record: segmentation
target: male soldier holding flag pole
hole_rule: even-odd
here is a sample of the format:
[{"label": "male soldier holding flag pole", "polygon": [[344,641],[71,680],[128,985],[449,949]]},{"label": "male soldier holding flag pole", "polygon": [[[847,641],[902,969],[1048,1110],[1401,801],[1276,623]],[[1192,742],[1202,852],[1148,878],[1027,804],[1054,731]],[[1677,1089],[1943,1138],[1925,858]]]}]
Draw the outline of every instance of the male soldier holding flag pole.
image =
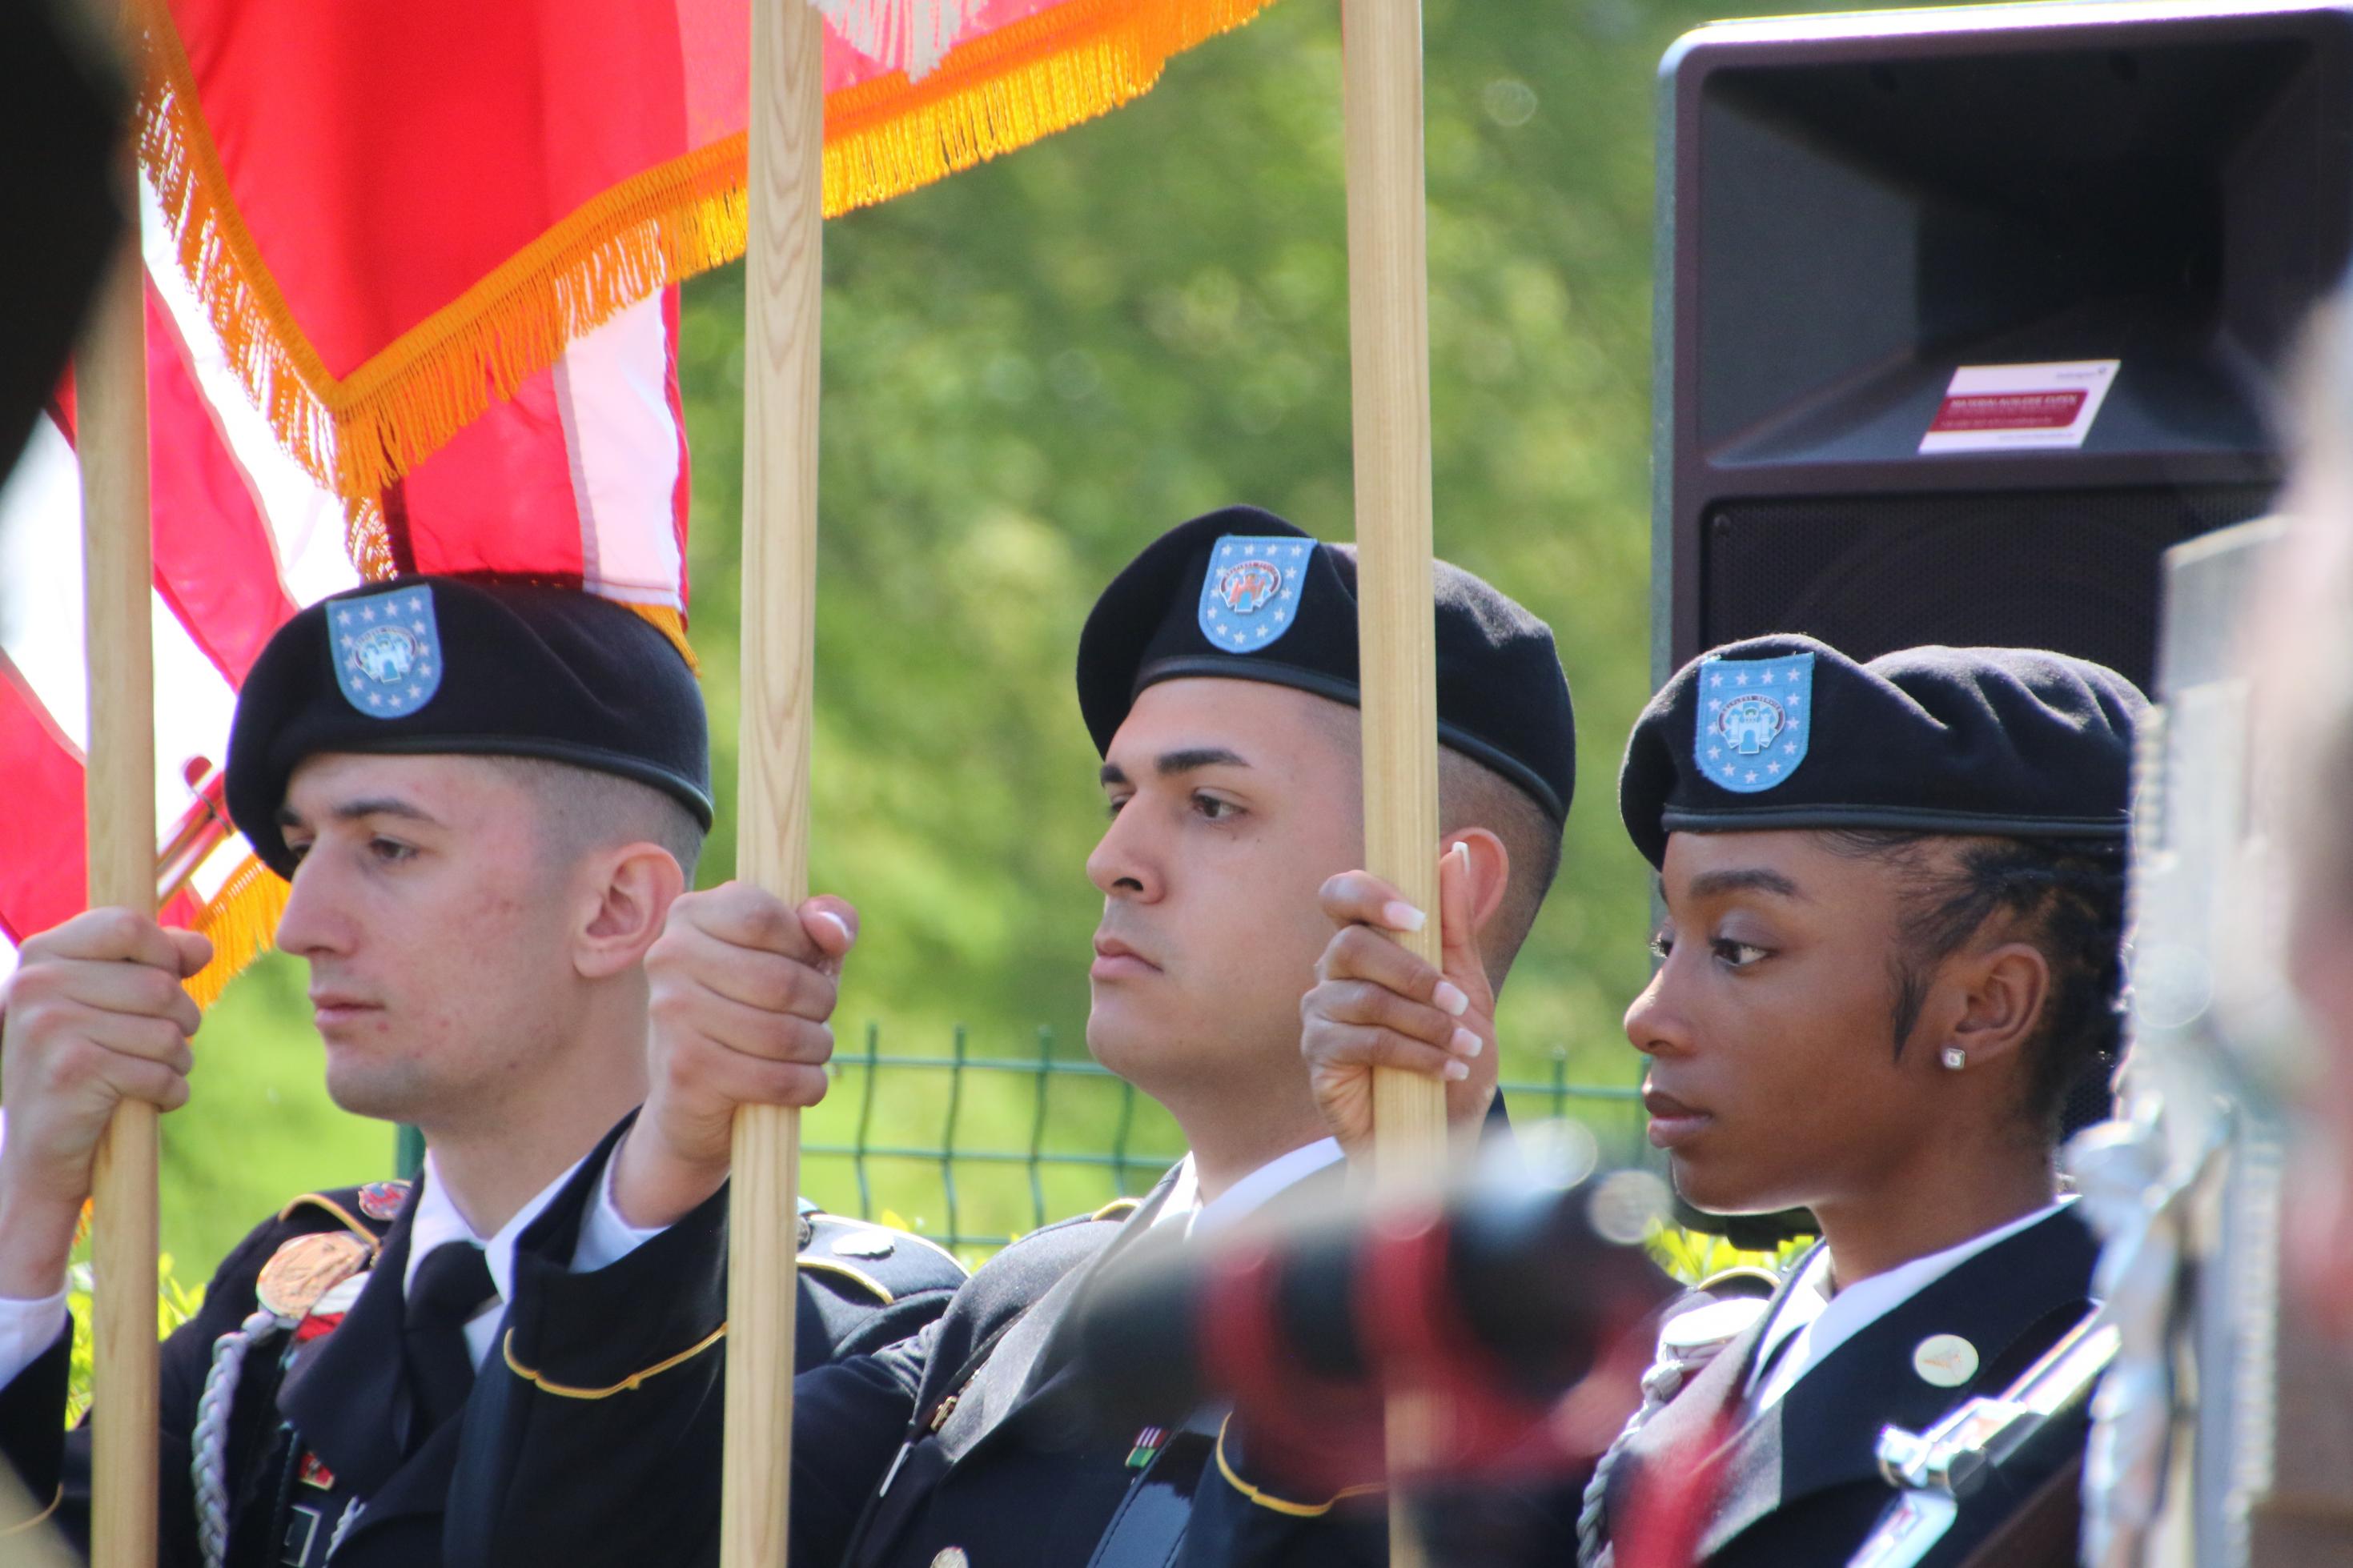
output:
[{"label": "male soldier holding flag pole", "polygon": [[[1149,545],[1098,599],[1080,640],[1079,701],[1099,751],[1110,821],[1085,869],[1104,900],[1092,960],[1089,1045],[1098,1058],[1170,1108],[1192,1151],[1146,1197],[1025,1237],[976,1273],[943,1318],[911,1342],[800,1374],[795,1387],[792,1561],[807,1567],[1019,1563],[1029,1568],[1167,1563],[1184,1537],[1193,1487],[1220,1465],[1216,1417],[1180,1410],[1135,1433],[1094,1437],[1077,1406],[1065,1310],[1092,1269],[1159,1226],[1200,1235],[1336,1172],[1340,1150],[1324,1134],[1299,1055],[1299,1007],[1327,932],[1316,889],[1361,853],[1355,555],[1254,508],[1198,517]],[[608,1180],[623,1219],[664,1232],[606,1269],[579,1271],[570,1194],[522,1237],[500,1420],[462,1483],[468,1520],[492,1522],[453,1559],[470,1568],[536,1552],[570,1563],[709,1562],[715,1552],[719,1478],[671,1442],[631,1439],[716,1426],[718,1358],[702,1352],[725,1310],[725,1127],[715,1121],[703,1148],[686,1160],[628,1136],[609,1177],[584,1167],[576,1189]],[[1426,998],[1455,1019],[1447,1079],[1457,1121],[1475,1120],[1493,1098],[1493,1000],[1554,876],[1575,764],[1569,693],[1546,626],[1484,582],[1441,565],[1435,597],[1443,832],[1432,853],[1454,852],[1461,940]],[[761,999],[724,984],[701,935],[649,955],[656,1006],[676,1037],[832,989],[813,968]],[[565,1409],[558,1387],[609,1386],[658,1357],[668,1369],[586,1413]],[[658,1059],[651,1118],[677,1079]],[[1329,1507],[1268,1496],[1270,1507]]]},{"label": "male soldier holding flag pole", "polygon": [[[372,585],[302,610],[273,637],[240,692],[227,765],[230,812],[266,864],[292,883],[279,944],[307,960],[330,1092],[346,1110],[421,1127],[428,1143],[424,1179],[300,1195],[234,1249],[163,1355],[160,1542],[164,1564],[411,1565],[440,1562],[448,1494],[470,1426],[477,1366],[497,1363],[502,1306],[513,1291],[513,1239],[647,1092],[648,950],[671,923],[733,933],[742,969],[838,961],[849,931],[743,887],[685,894],[711,812],[701,694],[678,648],[627,606],[567,589],[424,577]],[[0,1075],[9,1121],[0,1157],[0,1447],[33,1494],[77,1534],[87,1526],[89,1431],[63,1431],[68,1349],[64,1276],[100,1131],[124,1099],[171,1110],[185,1102],[197,1014],[178,983],[206,961],[206,941],[121,909],[98,909],[26,942],[6,994]],[[798,1352],[803,1365],[901,1339],[936,1313],[963,1271],[926,1243],[823,1217],[806,1217]],[[618,1258],[643,1237],[592,1203],[579,1262]],[[816,1092],[789,1070],[712,1069],[733,1092]],[[796,1037],[809,1020],[783,1013],[744,1022],[759,1037]],[[638,1129],[640,1147],[680,1136],[676,1103]],[[698,1040],[674,1040],[660,1055],[674,1064],[703,1061]]]}]

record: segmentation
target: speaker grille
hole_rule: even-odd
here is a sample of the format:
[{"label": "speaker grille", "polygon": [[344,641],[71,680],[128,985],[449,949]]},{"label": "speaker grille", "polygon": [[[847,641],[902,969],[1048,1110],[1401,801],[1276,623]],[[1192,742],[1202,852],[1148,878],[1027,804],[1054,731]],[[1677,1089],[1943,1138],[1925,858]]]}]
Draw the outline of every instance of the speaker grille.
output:
[{"label": "speaker grille", "polygon": [[2189,538],[2263,514],[2272,503],[2270,485],[1725,500],[1706,513],[1700,648],[1776,631],[1810,634],[1859,660],[1922,644],[2044,647],[2108,665],[2147,689],[2154,674],[2161,552]]}]

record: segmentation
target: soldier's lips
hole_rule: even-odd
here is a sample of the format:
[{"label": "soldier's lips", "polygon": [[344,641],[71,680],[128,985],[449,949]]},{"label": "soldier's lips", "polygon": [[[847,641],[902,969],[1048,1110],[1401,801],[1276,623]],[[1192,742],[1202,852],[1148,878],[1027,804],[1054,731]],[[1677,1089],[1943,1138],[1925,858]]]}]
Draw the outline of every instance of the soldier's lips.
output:
[{"label": "soldier's lips", "polygon": [[1099,935],[1094,942],[1095,957],[1090,970],[1091,978],[1101,981],[1136,978],[1160,973],[1159,968],[1122,941]]},{"label": "soldier's lips", "polygon": [[1646,1085],[1641,1099],[1649,1117],[1647,1136],[1654,1147],[1672,1150],[1698,1136],[1714,1119],[1711,1113],[1691,1107],[1665,1092]]},{"label": "soldier's lips", "polygon": [[313,1009],[314,1026],[322,1031],[353,1022],[381,1010],[380,1006],[343,994],[313,992],[310,997]]}]

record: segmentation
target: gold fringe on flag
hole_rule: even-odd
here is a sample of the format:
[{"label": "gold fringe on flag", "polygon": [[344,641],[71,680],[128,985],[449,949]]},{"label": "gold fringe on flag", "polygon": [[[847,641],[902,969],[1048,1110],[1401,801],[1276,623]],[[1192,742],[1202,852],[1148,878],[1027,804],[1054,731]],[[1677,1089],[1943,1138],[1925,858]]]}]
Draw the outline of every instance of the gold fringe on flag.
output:
[{"label": "gold fringe on flag", "polygon": [[628,606],[660,630],[678,650],[691,671],[699,677],[701,673],[700,662],[689,640],[684,617],[679,610],[667,605],[631,602]]},{"label": "gold fringe on flag", "polygon": [[238,973],[275,944],[276,932],[288,900],[290,885],[249,855],[236,869],[194,921],[194,928],[212,941],[215,952],[210,962],[186,983],[186,988],[200,1008],[209,1009]]},{"label": "gold fringe on flag", "polygon": [[1064,4],[957,47],[919,82],[894,73],[829,96],[827,106],[822,204],[828,217],[887,200],[1116,109],[1151,90],[1171,58],[1211,37],[1246,24],[1273,0],[1065,0]]},{"label": "gold fringe on flag", "polygon": [[[164,0],[142,0],[151,61],[141,105],[138,152],[176,240],[178,258],[221,339],[230,363],[289,452],[346,504],[353,560],[369,577],[389,574],[379,501],[385,489],[557,357],[567,343],[666,286],[742,256],[746,242],[745,139],[741,132],[649,171],[586,204],[343,379],[331,374],[297,322],[236,209],[198,102],[192,70]],[[822,202],[828,217],[888,199],[1116,108],[1150,89],[1173,55],[1250,19],[1272,0],[1068,0],[1050,10],[961,46],[918,82],[896,72],[833,95],[828,101]]]}]

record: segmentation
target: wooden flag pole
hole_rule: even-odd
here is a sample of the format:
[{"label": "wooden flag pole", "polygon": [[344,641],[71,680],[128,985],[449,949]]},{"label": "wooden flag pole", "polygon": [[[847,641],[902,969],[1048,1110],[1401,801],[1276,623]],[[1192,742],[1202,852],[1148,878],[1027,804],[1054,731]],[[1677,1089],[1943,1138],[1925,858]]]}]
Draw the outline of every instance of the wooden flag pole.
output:
[{"label": "wooden flag pole", "polygon": [[[143,271],[137,231],[136,172],[127,148],[122,155],[124,210],[134,216],[99,292],[76,369],[77,443],[83,495],[89,742],[86,771],[88,900],[92,907],[122,907],[153,913],[156,906],[156,824],[151,613],[152,549],[149,497]],[[144,1101],[121,1101],[97,1152],[93,1174],[93,1406],[104,1413],[94,1424],[92,1568],[153,1568],[157,1551],[159,1353],[156,1300],[159,1242],[157,1112]]]},{"label": "wooden flag pole", "polygon": [[[1366,865],[1431,917],[1423,931],[1399,939],[1432,964],[1439,963],[1437,764],[1422,54],[1419,0],[1343,0],[1343,18],[1355,471],[1361,672]],[[1444,1163],[1446,1138],[1443,1089],[1431,1079],[1378,1068],[1374,1081],[1376,1184],[1394,1191],[1428,1181]],[[1399,1399],[1389,1406],[1388,1441],[1392,1466],[1426,1448],[1432,1414],[1418,1401]],[[1418,1541],[1401,1505],[1392,1501],[1391,1562],[1398,1568],[1421,1562]]]},{"label": "wooden flag pole", "polygon": [[[752,27],[746,298],[746,355],[737,874],[796,904],[806,897],[815,597],[822,228],[823,38],[821,16],[807,0],[754,0]],[[786,1561],[796,1304],[799,1112],[761,1107],[740,1110],[733,1129],[722,1537],[722,1568],[775,1568]]]}]

